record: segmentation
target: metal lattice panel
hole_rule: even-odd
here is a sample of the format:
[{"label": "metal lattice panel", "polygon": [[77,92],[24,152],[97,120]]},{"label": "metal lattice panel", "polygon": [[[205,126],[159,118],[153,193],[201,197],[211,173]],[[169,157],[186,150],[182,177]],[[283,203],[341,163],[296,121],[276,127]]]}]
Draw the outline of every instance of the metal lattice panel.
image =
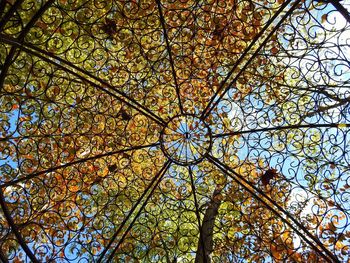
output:
[{"label": "metal lattice panel", "polygon": [[350,2],[331,0],[200,0],[85,1],[79,0],[1,0],[0,8],[0,259],[5,262],[317,262],[348,262],[350,253],[349,99],[350,93]]}]

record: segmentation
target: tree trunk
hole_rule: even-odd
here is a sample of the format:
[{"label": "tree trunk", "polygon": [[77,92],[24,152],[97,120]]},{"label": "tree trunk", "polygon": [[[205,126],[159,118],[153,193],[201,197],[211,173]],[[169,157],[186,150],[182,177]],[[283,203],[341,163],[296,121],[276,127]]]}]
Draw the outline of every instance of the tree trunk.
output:
[{"label": "tree trunk", "polygon": [[[201,225],[201,229],[200,238],[198,242],[197,250],[196,254],[195,263],[210,263],[211,261],[209,256],[213,250],[213,237],[214,225],[216,217],[217,216],[219,207],[221,203],[219,196],[221,192],[222,188],[221,186],[216,186],[211,199],[208,205]],[[204,252],[203,249],[203,244],[204,246]]]}]

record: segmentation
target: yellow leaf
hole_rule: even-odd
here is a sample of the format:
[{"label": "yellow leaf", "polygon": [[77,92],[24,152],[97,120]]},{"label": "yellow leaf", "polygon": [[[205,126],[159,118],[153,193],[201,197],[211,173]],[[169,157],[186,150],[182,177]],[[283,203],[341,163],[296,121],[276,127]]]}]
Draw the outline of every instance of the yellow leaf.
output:
[{"label": "yellow leaf", "polygon": [[339,129],[340,128],[345,128],[349,125],[341,123],[337,125]]},{"label": "yellow leaf", "polygon": [[101,177],[106,177],[104,176],[108,175],[109,170],[108,167],[109,166],[106,166],[101,170],[102,171],[97,174]]},{"label": "yellow leaf", "polygon": [[69,191],[76,192],[80,190],[79,187],[80,186],[74,185],[69,188],[71,190]]},{"label": "yellow leaf", "polygon": [[341,250],[344,246],[344,244],[342,242],[338,241],[337,241],[335,245],[335,247],[337,250]]}]

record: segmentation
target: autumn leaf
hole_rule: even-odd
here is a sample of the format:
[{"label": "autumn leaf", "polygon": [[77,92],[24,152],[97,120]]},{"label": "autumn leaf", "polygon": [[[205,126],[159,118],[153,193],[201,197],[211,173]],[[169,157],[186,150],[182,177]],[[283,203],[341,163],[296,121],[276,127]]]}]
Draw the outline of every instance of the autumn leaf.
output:
[{"label": "autumn leaf", "polygon": [[25,155],[22,156],[27,159],[34,160],[35,158],[33,155],[29,154]]},{"label": "autumn leaf", "polygon": [[114,20],[107,18],[106,17],[105,22],[101,28],[108,36],[109,34],[109,37],[113,37],[113,35],[117,33],[116,24],[116,22]]},{"label": "autumn leaf", "polygon": [[60,92],[60,88],[57,86],[55,86],[53,90],[53,93],[56,97]]},{"label": "autumn leaf", "polygon": [[21,122],[26,121],[30,121],[31,120],[31,116],[22,116],[24,117],[20,117],[19,120]]},{"label": "autumn leaf", "polygon": [[108,168],[109,172],[113,172],[117,169],[117,165],[113,164],[114,165],[109,165]]},{"label": "autumn leaf", "polygon": [[122,158],[124,158],[129,159],[130,157],[130,155],[126,153],[122,153]]},{"label": "autumn leaf", "polygon": [[268,169],[261,177],[261,181],[264,186],[268,186],[266,185],[270,184],[270,180],[274,179],[273,178],[278,176],[277,170],[272,168]]},{"label": "autumn leaf", "polygon": [[95,171],[99,171],[100,167],[96,165],[93,165],[92,167],[92,171],[97,172]]},{"label": "autumn leaf", "polygon": [[41,21],[37,21],[39,22],[36,22],[36,26],[37,26],[42,29],[47,29],[48,25],[47,27],[47,24]]},{"label": "autumn leaf", "polygon": [[271,52],[274,56],[275,55],[278,53],[279,49],[277,47],[273,47],[272,49],[271,47]]},{"label": "autumn leaf", "polygon": [[119,113],[119,117],[120,115],[122,119],[126,121],[128,121],[132,119],[132,116],[126,112],[126,110],[122,108]]},{"label": "autumn leaf", "polygon": [[75,185],[74,185],[70,187],[70,191],[75,192],[79,191],[80,190],[79,186]]},{"label": "autumn leaf", "polygon": [[103,178],[98,176],[99,177],[97,177],[93,180],[92,184],[97,184],[101,182]]},{"label": "autumn leaf", "polygon": [[16,257],[13,261],[15,263],[21,263],[22,261],[22,260]]},{"label": "autumn leaf", "polygon": [[99,171],[98,176],[103,177],[107,176],[109,172],[109,170],[108,166],[105,166],[104,168]]}]

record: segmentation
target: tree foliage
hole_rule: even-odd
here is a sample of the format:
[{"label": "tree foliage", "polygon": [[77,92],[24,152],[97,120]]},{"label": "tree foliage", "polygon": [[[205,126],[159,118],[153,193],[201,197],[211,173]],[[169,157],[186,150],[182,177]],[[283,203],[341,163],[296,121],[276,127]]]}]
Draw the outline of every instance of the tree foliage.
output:
[{"label": "tree foliage", "polygon": [[[348,124],[349,44],[344,38],[349,31],[349,25],[329,3],[308,1],[265,1],[261,0],[197,1],[73,1],[61,0],[53,1],[1,1],[0,8],[0,194],[2,212],[0,218],[0,259],[16,262],[30,260],[63,262],[109,260],[125,262],[328,262],[349,260],[350,245]],[[203,161],[189,166],[176,165],[175,156],[167,156],[161,146],[165,127],[177,115],[194,116],[210,126],[212,146]],[[186,157],[195,147],[178,152]]]}]

